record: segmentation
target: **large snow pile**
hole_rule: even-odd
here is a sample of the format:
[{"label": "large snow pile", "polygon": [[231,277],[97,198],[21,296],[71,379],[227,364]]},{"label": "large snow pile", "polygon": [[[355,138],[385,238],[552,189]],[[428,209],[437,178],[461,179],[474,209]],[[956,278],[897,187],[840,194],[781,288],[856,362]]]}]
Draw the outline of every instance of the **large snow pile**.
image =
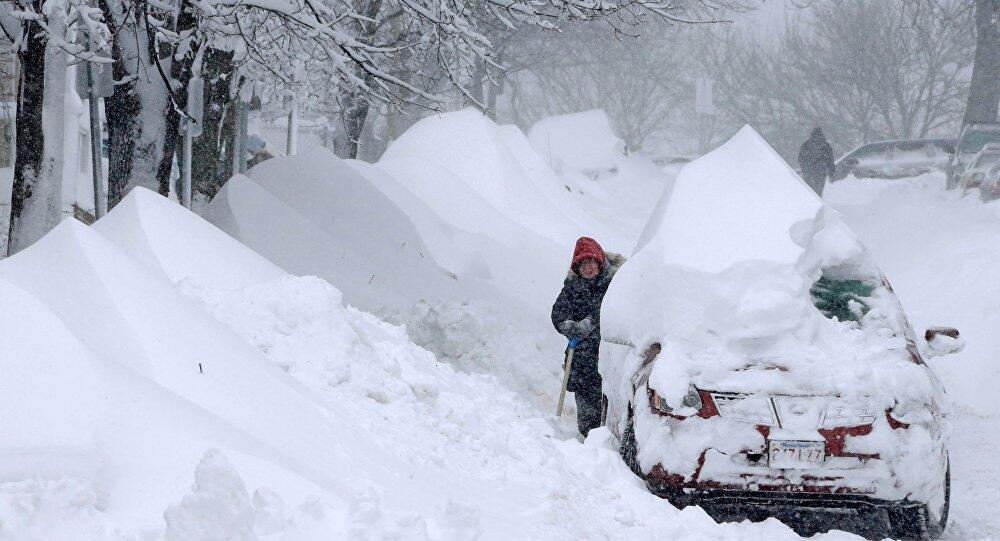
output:
[{"label": "large snow pile", "polygon": [[528,135],[531,145],[539,155],[557,170],[567,169],[587,174],[596,174],[615,169],[624,156],[625,144],[613,131],[606,113],[601,109],[550,117],[540,120],[530,128]]},{"label": "large snow pile", "polygon": [[[619,536],[742,539],[749,535],[793,539],[795,534],[773,520],[761,525],[717,525],[699,509],[678,511],[647,492],[622,464],[605,431],[596,431],[584,445],[562,436],[537,407],[490,375],[462,373],[412,343],[405,330],[343,304],[342,292],[319,278],[288,276],[171,202],[140,191],[130,195],[123,208],[94,229],[68,220],[35,245],[0,263],[0,288],[11,309],[0,313],[3,380],[0,397],[5,444],[0,452],[0,517],[3,535],[14,538],[275,539],[570,539]],[[170,231],[185,231],[191,252],[178,250],[163,236]],[[523,358],[536,344],[506,344]]]},{"label": "large snow pile", "polygon": [[178,205],[166,203],[162,197],[147,189],[139,187],[135,189],[109,213],[94,225],[95,229],[134,259],[141,262],[149,269],[159,273],[174,283],[187,279],[220,289],[235,289],[277,278],[286,274],[283,270],[203,220],[191,219],[188,212]]},{"label": "large snow pile", "polygon": [[[509,140],[524,136],[499,127],[476,110],[468,109],[422,119],[389,146],[379,163],[381,168],[400,160],[432,162],[455,176],[462,183],[462,191],[470,190],[510,220],[561,245],[570,244],[585,232],[578,205],[570,199],[556,177],[546,168],[524,166],[519,156],[527,145],[520,145],[516,151],[510,147]],[[437,173],[411,177],[409,166],[402,171],[397,166],[392,173],[412,191],[442,215],[447,216],[447,206],[457,204],[459,194],[449,189],[453,181]]]},{"label": "large snow pile", "polygon": [[454,299],[458,281],[440,267],[412,221],[397,205],[351,167],[328,151],[320,150],[305,155],[270,159],[252,169],[247,176],[237,175],[228,181],[206,210],[206,218],[215,225],[284,269],[295,274],[314,274],[335,283],[350,303],[369,310],[381,311],[406,307],[425,299],[445,300]]},{"label": "large snow pile", "polygon": [[[46,370],[3,398],[5,410],[14,411],[37,400],[47,404],[22,413],[18,429],[5,437],[29,447],[6,447],[7,455],[40,461],[45,466],[32,472],[50,477],[70,476],[85,480],[101,497],[100,504],[131,525],[155,526],[159,514],[187,485],[186,474],[207,447],[222,447],[237,455],[254,455],[259,478],[288,483],[314,483],[336,492],[345,470],[327,451],[337,438],[329,418],[314,395],[266,360],[263,355],[179,293],[170,282],[143,267],[95,232],[73,220],[66,221],[39,242],[0,265],[0,279],[21,289],[36,300],[24,299],[27,310],[7,327],[11,335],[34,345],[34,354],[4,358],[6,373],[22,373],[48,366],[51,378],[40,379]],[[53,410],[67,416],[58,422],[46,422]],[[17,434],[34,434],[27,441]],[[17,463],[5,457],[5,464]]]},{"label": "large snow pile", "polygon": [[576,165],[556,174],[519,129],[513,126],[498,126],[482,114],[472,109],[424,118],[395,143],[375,165],[354,161],[347,161],[409,216],[441,265],[458,276],[483,280],[514,298],[535,301],[549,297],[563,274],[575,239],[582,235],[598,238],[608,250],[620,252],[631,246],[657,198],[672,179],[644,158],[618,156],[616,172],[608,173],[597,181],[579,173]]}]

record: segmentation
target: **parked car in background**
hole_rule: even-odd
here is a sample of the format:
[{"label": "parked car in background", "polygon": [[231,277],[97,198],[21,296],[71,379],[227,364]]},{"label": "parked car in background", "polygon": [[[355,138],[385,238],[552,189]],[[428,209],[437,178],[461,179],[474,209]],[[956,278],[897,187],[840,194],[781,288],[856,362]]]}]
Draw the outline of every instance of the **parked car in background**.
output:
[{"label": "parked car in background", "polygon": [[954,151],[954,141],[949,139],[917,139],[915,140],[896,140],[876,142],[863,145],[853,150],[838,160],[835,165],[835,171],[831,179],[835,181],[850,175],[860,178],[873,178],[890,179],[914,176],[934,170],[945,170],[950,156]]},{"label": "parked car in background", "polygon": [[955,151],[951,154],[947,168],[947,189],[954,189],[960,185],[966,165],[971,161],[972,157],[990,143],[1000,143],[1000,123],[981,124],[970,124],[963,127],[961,131],[955,147]]},{"label": "parked car in background", "polygon": [[964,193],[970,190],[979,188],[987,172],[996,164],[1000,161],[1000,144],[994,143],[986,145],[970,159],[962,175],[960,183]]},{"label": "parked car in background", "polygon": [[984,203],[1000,199],[1000,162],[998,162],[986,173],[979,187],[980,193],[980,197]]}]

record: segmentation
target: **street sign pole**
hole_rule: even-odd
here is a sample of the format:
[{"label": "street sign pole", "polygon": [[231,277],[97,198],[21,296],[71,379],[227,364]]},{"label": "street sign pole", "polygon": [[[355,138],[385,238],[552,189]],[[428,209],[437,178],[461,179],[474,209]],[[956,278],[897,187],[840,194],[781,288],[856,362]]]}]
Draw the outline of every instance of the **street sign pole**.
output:
[{"label": "street sign pole", "polygon": [[[102,156],[102,136],[98,96],[96,89],[93,62],[87,61],[86,68],[87,99],[89,103],[90,131],[90,137],[92,160],[92,173],[94,204],[94,219],[99,219],[107,213],[107,197],[104,190]],[[88,51],[92,49],[89,36],[85,37]]]},{"label": "street sign pole", "polygon": [[90,136],[92,159],[92,171],[95,217],[95,219],[99,219],[107,213],[107,197],[104,191],[102,153],[102,136],[98,98],[93,96],[93,82],[92,65],[88,61],[86,72],[91,94],[88,98],[89,105],[90,127],[91,136]]}]

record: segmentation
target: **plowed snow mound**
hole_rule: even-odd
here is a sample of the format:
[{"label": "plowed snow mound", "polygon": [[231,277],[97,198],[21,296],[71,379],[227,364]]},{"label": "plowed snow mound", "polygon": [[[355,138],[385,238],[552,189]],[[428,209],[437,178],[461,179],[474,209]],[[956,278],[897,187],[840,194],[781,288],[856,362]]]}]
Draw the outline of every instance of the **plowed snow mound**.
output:
[{"label": "plowed snow mound", "polygon": [[537,154],[548,160],[553,168],[593,174],[607,171],[615,168],[624,157],[625,144],[613,131],[606,113],[601,108],[589,111],[549,117],[536,122],[529,131],[528,138]]},{"label": "plowed snow mound", "polygon": [[223,289],[235,289],[281,277],[287,274],[275,265],[238,242],[204,220],[165,198],[145,188],[137,187],[109,213],[94,225],[94,229],[126,253],[154,272],[160,273],[174,283],[188,278],[207,286]]},{"label": "plowed snow mound", "polygon": [[[583,233],[584,227],[578,205],[568,198],[557,178],[546,168],[530,166],[507,144],[513,137],[524,138],[520,131],[513,135],[507,127],[499,127],[479,112],[467,110],[428,117],[415,124],[388,148],[380,162],[391,162],[402,159],[431,161],[449,171],[507,218],[562,245],[570,244]],[[456,204],[456,199],[434,202],[432,187],[425,190],[418,189],[416,179],[411,180],[402,175],[396,177],[434,209],[443,204]],[[437,188],[437,197],[448,196],[447,187]],[[524,143],[517,145],[520,152],[531,149]]]},{"label": "plowed snow mound", "polygon": [[[149,522],[187,485],[186,474],[207,447],[220,447],[256,457],[280,478],[305,477],[337,494],[350,468],[332,458],[342,438],[316,396],[265,359],[263,355],[179,293],[169,282],[145,269],[95,232],[74,220],[67,220],[39,242],[0,264],[0,278],[39,298],[64,326],[52,326],[53,338],[37,333],[49,317],[35,309],[13,330],[65,349],[73,354],[58,362],[74,364],[67,376],[85,370],[64,395],[52,396],[50,385],[32,389],[62,407],[86,405],[95,388],[87,385],[95,379],[105,384],[98,409],[83,407],[73,414],[85,417],[76,431],[92,433],[101,469],[94,481],[99,488],[111,490],[110,505],[128,516],[136,512]],[[41,423],[33,427],[55,444],[66,436]],[[43,421],[44,407],[28,419]],[[5,368],[20,360],[4,356]],[[360,460],[379,460],[371,454]]]},{"label": "plowed snow mound", "polygon": [[397,310],[424,299],[446,300],[455,298],[459,282],[436,264],[432,252],[423,241],[413,222],[400,208],[352,168],[328,152],[319,151],[307,155],[272,159],[254,168],[250,177],[238,175],[230,179],[208,207],[205,218],[225,232],[293,274],[320,276],[336,284],[350,304],[372,311]]}]

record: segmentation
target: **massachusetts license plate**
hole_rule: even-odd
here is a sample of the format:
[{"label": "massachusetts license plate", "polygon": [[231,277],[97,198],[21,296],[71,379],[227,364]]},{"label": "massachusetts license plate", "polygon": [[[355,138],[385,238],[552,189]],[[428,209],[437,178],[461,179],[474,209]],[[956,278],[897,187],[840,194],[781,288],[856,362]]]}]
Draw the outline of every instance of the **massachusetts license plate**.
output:
[{"label": "massachusetts license plate", "polygon": [[769,467],[783,469],[806,469],[821,466],[825,458],[825,441],[787,440],[769,440],[768,449]]}]

